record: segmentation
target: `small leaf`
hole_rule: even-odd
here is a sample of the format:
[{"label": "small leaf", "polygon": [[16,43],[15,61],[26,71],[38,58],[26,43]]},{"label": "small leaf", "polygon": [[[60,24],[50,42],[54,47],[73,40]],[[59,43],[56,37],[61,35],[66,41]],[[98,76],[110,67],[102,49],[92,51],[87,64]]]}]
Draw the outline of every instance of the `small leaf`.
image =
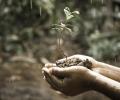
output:
[{"label": "small leaf", "polygon": [[66,27],[66,25],[65,24],[61,22],[61,27]]},{"label": "small leaf", "polygon": [[69,7],[65,7],[65,10],[69,11],[70,13],[70,11]]},{"label": "small leaf", "polygon": [[60,30],[60,28],[51,28],[55,30]]},{"label": "small leaf", "polygon": [[79,11],[73,11],[75,12],[71,12],[78,15],[80,14]]},{"label": "small leaf", "polygon": [[66,16],[66,19],[69,20],[74,17],[70,11],[71,10],[67,7],[65,7],[64,12]]},{"label": "small leaf", "polygon": [[66,27],[66,30],[70,32],[71,34],[72,32],[72,30],[71,29]]},{"label": "small leaf", "polygon": [[69,17],[68,15],[66,19],[69,20],[75,16],[71,15]]}]

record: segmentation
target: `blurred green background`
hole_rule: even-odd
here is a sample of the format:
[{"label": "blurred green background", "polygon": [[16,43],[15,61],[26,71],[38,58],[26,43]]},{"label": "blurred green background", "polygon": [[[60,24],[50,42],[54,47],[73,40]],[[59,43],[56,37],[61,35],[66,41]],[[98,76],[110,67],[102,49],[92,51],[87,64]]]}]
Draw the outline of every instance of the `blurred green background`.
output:
[{"label": "blurred green background", "polygon": [[[51,62],[55,62],[55,60],[59,59],[64,57],[63,52],[68,56],[75,54],[82,54],[91,56],[100,61],[104,61],[104,62],[118,66],[120,66],[120,0],[0,0],[0,100],[69,100],[108,100],[110,99],[99,93],[93,91],[74,97],[68,97],[59,95],[49,88],[49,85],[43,80],[43,76],[41,73],[41,69],[45,63]],[[72,28],[72,34],[65,31],[62,34],[61,39],[58,35],[58,31],[52,30],[52,25],[59,23],[65,20],[65,15],[63,10],[65,7],[69,7],[71,11],[78,10],[81,14],[67,23],[71,25],[67,27]],[[60,38],[61,40],[61,47],[63,51],[60,51],[58,47],[57,40]]]}]

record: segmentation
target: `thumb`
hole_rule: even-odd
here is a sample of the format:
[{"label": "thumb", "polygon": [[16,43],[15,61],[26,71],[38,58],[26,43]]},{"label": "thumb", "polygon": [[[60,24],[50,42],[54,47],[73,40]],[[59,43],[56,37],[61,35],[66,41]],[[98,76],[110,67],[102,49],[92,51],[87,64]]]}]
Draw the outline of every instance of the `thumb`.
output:
[{"label": "thumb", "polygon": [[68,68],[61,68],[57,67],[53,67],[49,69],[49,70],[51,74],[60,78],[62,78],[70,76],[70,73]]}]

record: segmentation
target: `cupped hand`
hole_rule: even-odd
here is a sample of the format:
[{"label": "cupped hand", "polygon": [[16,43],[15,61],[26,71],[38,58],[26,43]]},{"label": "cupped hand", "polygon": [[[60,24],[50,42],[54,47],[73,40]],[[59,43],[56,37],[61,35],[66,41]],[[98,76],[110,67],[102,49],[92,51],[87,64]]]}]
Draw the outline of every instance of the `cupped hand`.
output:
[{"label": "cupped hand", "polygon": [[74,66],[62,68],[57,67],[55,64],[46,64],[44,68],[42,70],[45,77],[45,80],[49,83],[52,88],[63,93],[64,94],[69,96],[73,96],[87,91],[90,90],[91,78],[90,70],[85,67],[81,66]]},{"label": "cupped hand", "polygon": [[91,57],[83,55],[74,55],[72,56],[58,60],[57,60],[55,64],[54,63],[46,64],[45,65],[44,69],[43,67],[43,72],[45,79],[50,85],[52,88],[65,94],[71,96],[79,94],[87,91],[91,89],[90,86],[92,82],[92,77],[91,72],[92,74],[92,69],[96,68],[97,67],[97,63],[98,63],[96,60]]},{"label": "cupped hand", "polygon": [[[74,55],[72,56],[58,60],[55,64],[49,63],[51,64],[45,64],[45,66],[42,70],[45,78],[44,79],[49,83],[52,88],[66,95],[71,96],[77,95],[84,92],[91,90],[95,90],[105,94],[109,96],[114,98],[114,95],[117,99],[119,96],[119,92],[115,87],[120,84],[118,84],[118,83],[120,79],[119,76],[119,68],[118,68],[114,66],[97,61],[91,57],[82,55]],[[102,90],[107,89],[104,91],[108,91],[109,92],[105,92]],[[115,94],[111,96],[111,93],[113,93]],[[114,82],[116,83],[112,84],[110,84]],[[110,94],[108,93],[111,92]],[[115,79],[116,81],[114,81]],[[117,85],[116,84],[117,81]],[[119,86],[118,87],[119,89]],[[103,89],[100,89],[101,88]]]}]

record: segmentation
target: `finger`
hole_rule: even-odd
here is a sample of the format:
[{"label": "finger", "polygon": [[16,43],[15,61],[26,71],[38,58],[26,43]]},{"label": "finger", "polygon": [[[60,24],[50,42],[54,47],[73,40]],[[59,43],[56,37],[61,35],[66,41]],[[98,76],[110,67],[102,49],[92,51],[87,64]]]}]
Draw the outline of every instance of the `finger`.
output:
[{"label": "finger", "polygon": [[49,63],[45,64],[46,65],[42,68],[42,72],[44,75],[44,68],[48,68],[48,69],[52,67],[56,67],[56,64],[52,63]]},{"label": "finger", "polygon": [[46,79],[51,86],[57,90],[63,89],[62,88],[64,84],[63,85],[63,80],[61,80],[54,76],[50,74],[49,70],[45,69],[44,68],[44,72]]},{"label": "finger", "polygon": [[64,86],[64,80],[58,78],[52,75],[52,76],[49,77],[52,82],[59,91],[61,91]]},{"label": "finger", "polygon": [[64,77],[62,78],[66,77],[69,77],[70,75],[69,68],[61,68],[57,67],[53,67],[49,69],[50,73],[55,76],[58,77]]},{"label": "finger", "polygon": [[56,67],[56,64],[52,63],[48,63],[46,64],[45,65],[46,68]]},{"label": "finger", "polygon": [[55,67],[49,69],[51,74],[59,77],[69,78],[73,75],[76,75],[77,73],[82,74],[83,72],[83,74],[87,71],[89,71],[89,69],[83,66],[70,66],[72,67],[67,67],[63,68]]},{"label": "finger", "polygon": [[52,88],[55,90],[59,90],[58,89],[52,82],[49,77],[49,74],[45,72],[44,71],[45,79],[49,84],[51,87]]}]

